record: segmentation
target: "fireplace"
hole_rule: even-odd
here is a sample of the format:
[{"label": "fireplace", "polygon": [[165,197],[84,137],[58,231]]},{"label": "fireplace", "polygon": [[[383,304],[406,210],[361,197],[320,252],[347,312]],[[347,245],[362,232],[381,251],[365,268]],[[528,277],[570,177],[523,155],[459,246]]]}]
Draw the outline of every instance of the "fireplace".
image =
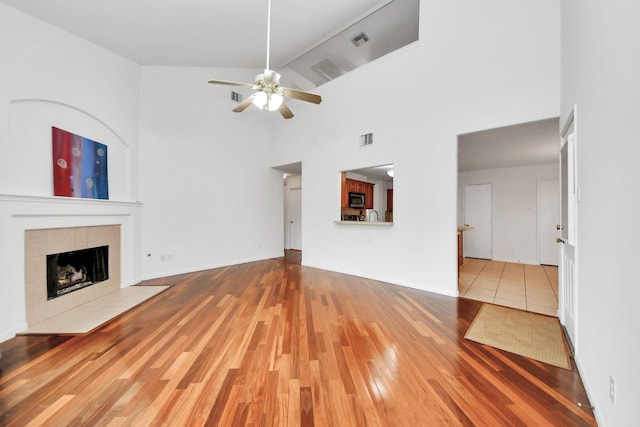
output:
[{"label": "fireplace", "polygon": [[92,226],[25,230],[25,303],[27,324],[31,326],[121,288],[121,226],[116,224]]},{"label": "fireplace", "polygon": [[109,256],[109,246],[101,246],[87,249],[64,252],[47,255],[47,299],[50,300],[66,294],[109,279],[109,268],[108,264]]}]

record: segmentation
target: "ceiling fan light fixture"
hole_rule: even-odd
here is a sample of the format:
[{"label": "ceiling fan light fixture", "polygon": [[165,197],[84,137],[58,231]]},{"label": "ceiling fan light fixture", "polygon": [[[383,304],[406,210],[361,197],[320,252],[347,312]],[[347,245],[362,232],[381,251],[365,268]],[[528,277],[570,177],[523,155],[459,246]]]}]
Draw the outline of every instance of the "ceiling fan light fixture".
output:
[{"label": "ceiling fan light fixture", "polygon": [[275,111],[279,109],[283,102],[283,96],[276,93],[267,93],[263,91],[259,91],[254,94],[253,102],[254,105],[262,110]]}]

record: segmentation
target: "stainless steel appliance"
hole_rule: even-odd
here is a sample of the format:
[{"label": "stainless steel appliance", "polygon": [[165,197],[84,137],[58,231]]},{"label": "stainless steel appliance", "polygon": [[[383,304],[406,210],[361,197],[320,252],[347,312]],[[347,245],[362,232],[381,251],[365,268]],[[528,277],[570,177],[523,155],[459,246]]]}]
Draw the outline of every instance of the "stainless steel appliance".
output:
[{"label": "stainless steel appliance", "polygon": [[365,206],[365,194],[363,193],[349,192],[349,207],[352,208],[364,208]]}]

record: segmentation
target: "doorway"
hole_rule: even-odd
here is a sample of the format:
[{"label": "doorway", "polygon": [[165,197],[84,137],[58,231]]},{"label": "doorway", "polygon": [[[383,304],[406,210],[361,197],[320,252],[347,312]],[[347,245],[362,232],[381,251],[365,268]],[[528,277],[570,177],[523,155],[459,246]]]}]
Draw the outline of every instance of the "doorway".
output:
[{"label": "doorway", "polygon": [[302,252],[302,162],[298,162],[280,166],[274,168],[283,172],[283,250],[285,261],[301,264]]},{"label": "doorway", "polygon": [[[472,215],[489,216],[489,237],[478,232],[478,240],[485,242],[480,251],[475,251],[473,239],[476,229],[463,232],[463,263],[459,270],[459,296],[472,297],[464,294],[470,291],[486,301],[504,305],[517,294],[526,302],[521,308],[532,311],[544,305],[549,314],[558,315],[558,260],[556,238],[559,213],[559,117],[535,121],[458,135],[458,199],[457,227],[474,226]],[[532,294],[525,288],[544,279],[546,283],[543,294],[524,299]],[[491,202],[488,207],[474,206],[473,196],[482,198],[483,190],[485,199]],[[518,289],[508,288],[518,282]],[[541,215],[544,210],[549,216]],[[547,304],[552,298],[554,304]]]}]

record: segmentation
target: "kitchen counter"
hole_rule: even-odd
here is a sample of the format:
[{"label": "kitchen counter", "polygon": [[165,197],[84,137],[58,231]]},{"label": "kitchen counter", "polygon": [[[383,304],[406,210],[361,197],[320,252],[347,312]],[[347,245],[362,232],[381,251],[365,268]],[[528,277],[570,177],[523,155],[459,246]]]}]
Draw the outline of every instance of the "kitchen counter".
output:
[{"label": "kitchen counter", "polygon": [[475,228],[471,226],[459,226],[457,230],[457,234],[458,256],[458,278],[460,275],[460,268],[462,265],[464,260],[463,249],[463,242],[462,233],[468,231],[472,230]]},{"label": "kitchen counter", "polygon": [[361,226],[389,226],[393,225],[393,222],[373,221],[343,221],[337,220],[333,222],[336,224],[356,225]]}]

